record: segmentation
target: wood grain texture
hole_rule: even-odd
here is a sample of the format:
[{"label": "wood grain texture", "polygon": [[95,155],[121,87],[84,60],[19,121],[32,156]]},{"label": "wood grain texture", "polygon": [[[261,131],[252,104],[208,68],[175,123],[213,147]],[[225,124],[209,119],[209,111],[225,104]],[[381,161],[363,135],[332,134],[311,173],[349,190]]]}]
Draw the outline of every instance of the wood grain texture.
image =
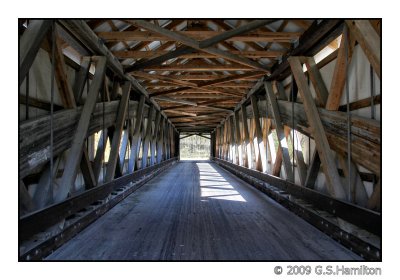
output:
[{"label": "wood grain texture", "polygon": [[48,257],[47,260],[330,260],[353,260],[360,258],[269,198],[215,164],[208,162],[180,162],[166,172],[149,182]]}]

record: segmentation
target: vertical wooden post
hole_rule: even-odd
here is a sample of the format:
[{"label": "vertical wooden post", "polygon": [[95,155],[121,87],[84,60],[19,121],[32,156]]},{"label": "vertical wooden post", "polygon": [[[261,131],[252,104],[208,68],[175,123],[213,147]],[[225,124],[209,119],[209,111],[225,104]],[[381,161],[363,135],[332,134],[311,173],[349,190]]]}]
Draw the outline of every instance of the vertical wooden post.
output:
[{"label": "vertical wooden post", "polygon": [[234,123],[233,116],[229,117],[230,138],[230,143],[231,159],[230,159],[232,163],[236,163],[237,162],[236,157],[237,157],[236,148],[236,144],[234,127]]},{"label": "vertical wooden post", "polygon": [[240,125],[239,112],[237,109],[234,113],[235,124],[236,140],[236,148],[238,156],[238,160],[237,164],[238,164],[241,166],[243,166],[243,150],[241,134],[240,129]]},{"label": "vertical wooden post", "polygon": [[150,160],[150,166],[154,165],[156,162],[156,154],[155,156],[156,150],[156,145],[159,128],[161,118],[161,114],[160,111],[157,111],[154,126],[154,131],[152,137],[150,151],[151,155]]},{"label": "vertical wooden post", "polygon": [[226,159],[225,156],[226,138],[226,134],[225,133],[226,127],[225,123],[222,123],[221,128],[221,133],[222,147],[221,158],[225,160]]},{"label": "vertical wooden post", "polygon": [[164,117],[162,117],[159,130],[160,130],[158,137],[157,146],[157,163],[161,163],[163,158],[163,149],[164,131],[164,126],[166,121]]},{"label": "vertical wooden post", "polygon": [[241,108],[242,117],[243,129],[243,141],[245,149],[245,166],[249,168],[253,167],[252,166],[252,161],[250,144],[249,137],[249,133],[247,119],[247,115],[246,108],[242,103]]}]

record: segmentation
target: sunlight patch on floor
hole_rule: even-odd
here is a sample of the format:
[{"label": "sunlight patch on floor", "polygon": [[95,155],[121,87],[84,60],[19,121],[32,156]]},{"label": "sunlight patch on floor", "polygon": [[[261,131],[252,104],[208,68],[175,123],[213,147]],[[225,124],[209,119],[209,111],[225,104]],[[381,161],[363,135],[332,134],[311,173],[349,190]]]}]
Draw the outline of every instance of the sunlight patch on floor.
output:
[{"label": "sunlight patch on floor", "polygon": [[247,202],[234,187],[217,171],[208,163],[196,163],[199,170],[200,179],[201,197],[201,201],[207,201],[207,199],[214,199],[234,201],[241,202]]}]

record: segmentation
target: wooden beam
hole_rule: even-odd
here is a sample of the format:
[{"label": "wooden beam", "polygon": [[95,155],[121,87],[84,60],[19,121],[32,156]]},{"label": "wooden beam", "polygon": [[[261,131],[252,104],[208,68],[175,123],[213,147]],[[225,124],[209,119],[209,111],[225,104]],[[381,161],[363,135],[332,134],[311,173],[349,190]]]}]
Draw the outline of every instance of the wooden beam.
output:
[{"label": "wooden beam", "polygon": [[143,95],[141,95],[137,109],[136,117],[135,120],[135,124],[132,137],[131,148],[131,152],[128,165],[128,169],[127,173],[129,174],[133,172],[135,170],[136,160],[138,156],[140,148],[141,135],[140,131],[143,121],[145,98]]},{"label": "wooden beam", "polygon": [[153,65],[160,65],[164,62],[182,55],[189,54],[195,52],[196,50],[190,47],[186,46],[180,46],[173,51],[167,52],[164,54],[150,59],[142,62],[142,61],[138,62],[131,66],[126,67],[124,70],[128,72],[136,70],[151,69]]},{"label": "wooden beam", "polygon": [[[126,155],[131,138],[132,121],[133,120],[128,118],[126,130],[123,130],[122,141],[120,151],[119,153],[120,165],[122,172],[124,169]],[[129,157],[128,160],[129,162]]]},{"label": "wooden beam", "polygon": [[[199,43],[199,47],[202,49],[212,46],[222,41],[231,40],[236,40],[234,41],[240,40],[239,35],[247,33],[249,37],[249,32],[253,31],[253,30],[266,25],[274,21],[275,20],[254,20],[254,21],[236,28],[224,32],[219,34],[217,34],[210,38],[203,40]],[[274,36],[278,35],[278,36],[282,35],[283,37],[287,35],[279,34],[272,34],[276,32],[272,32],[267,34],[267,36]],[[257,40],[257,38],[248,38],[252,42]],[[260,38],[263,35],[259,36],[253,36]],[[245,36],[241,36],[241,38],[245,38]],[[299,34],[296,35],[299,36]]]},{"label": "wooden beam", "polygon": [[243,57],[212,47],[201,48],[196,40],[182,34],[178,33],[162,28],[151,23],[147,21],[141,20],[130,20],[129,22],[135,25],[148,30],[156,33],[161,34],[170,38],[173,40],[178,41],[184,44],[193,48],[207,52],[221,57],[225,59],[239,63],[262,71],[266,72],[270,71],[268,67],[260,65],[260,64]]},{"label": "wooden beam", "polygon": [[[254,21],[240,27],[223,32],[217,31],[200,30],[174,31],[178,34],[203,42],[199,47],[203,48],[214,45],[222,41],[233,42],[287,42],[289,43],[299,38],[301,34],[300,32],[276,32],[254,31],[252,32],[244,31],[243,27],[254,29],[259,27],[258,24],[264,24],[259,20],[254,20]],[[154,41],[164,41],[162,42],[177,41],[170,37],[148,31],[140,31],[121,31],[99,32],[97,34],[100,38],[108,42],[139,41],[151,42]],[[231,35],[235,32],[238,32],[239,29],[242,33],[246,33],[246,35]]]},{"label": "wooden beam", "polygon": [[[181,81],[206,81],[223,78],[229,77],[234,75],[209,74],[195,74],[189,73],[191,74],[180,74],[160,75],[160,76],[169,78],[171,81],[175,83]],[[236,80],[251,81],[255,81],[257,80],[256,76],[252,77],[248,77],[240,78],[241,79],[236,78]],[[153,75],[138,71],[134,71],[132,75],[140,77],[140,73],[143,73],[149,75]],[[147,75],[148,79],[155,80],[159,80],[154,75],[152,79],[152,77]],[[193,82],[189,82],[192,86],[196,86],[197,84]],[[261,72],[258,72],[260,77],[261,76],[265,74]],[[190,85],[188,84],[181,84],[184,85]],[[251,74],[249,73],[244,73],[247,74]]]},{"label": "wooden beam", "polygon": [[52,20],[30,20],[28,27],[23,34],[20,39],[19,44],[19,86],[21,85],[33,63],[38,51],[39,51],[42,42],[47,32],[50,28],[52,24]]},{"label": "wooden beam", "polygon": [[341,34],[343,21],[341,20],[336,20],[328,19],[326,20],[318,21],[314,21],[312,25],[300,36],[299,41],[299,45],[284,55],[281,62],[276,62],[272,69],[272,74],[266,79],[269,81],[278,80],[280,81],[287,77],[290,73],[290,66],[287,60],[289,56],[297,56],[302,55],[313,56],[324,47],[330,41],[331,41]]},{"label": "wooden beam", "polygon": [[62,154],[55,159],[53,167],[53,174],[50,173],[51,170],[50,163],[47,163],[41,172],[39,180],[37,183],[36,191],[34,193],[32,199],[33,204],[31,210],[38,210],[43,208],[54,203],[53,198],[54,189],[54,185],[51,184],[51,180],[57,179],[57,175],[60,163],[63,156]]},{"label": "wooden beam", "polygon": [[161,163],[164,157],[164,152],[165,154],[164,147],[164,134],[165,118],[162,117],[159,129],[158,137],[157,142],[157,162],[158,164]]},{"label": "wooden beam", "polygon": [[88,129],[91,117],[96,101],[100,88],[103,82],[106,65],[106,59],[103,57],[96,57],[96,72],[85,103],[83,107],[82,113],[76,130],[69,156],[65,165],[64,172],[61,181],[61,187],[55,197],[55,201],[59,202],[65,199],[69,192],[73,190],[75,180],[77,171],[78,163],[81,159],[82,154],[82,150]]},{"label": "wooden beam", "polygon": [[64,59],[64,55],[62,51],[61,41],[57,34],[55,37],[55,61],[51,62],[55,64],[55,75],[58,88],[59,94],[61,98],[62,102],[66,108],[76,108],[76,103],[73,90],[70,83],[69,83],[66,71],[65,63]]},{"label": "wooden beam", "polygon": [[352,49],[354,48],[349,47],[349,40],[347,32],[344,32],[342,36],[335,67],[334,72],[332,78],[331,86],[328,98],[326,102],[324,103],[327,110],[337,110],[339,106],[345,84],[348,71],[348,66],[350,62],[352,55]]},{"label": "wooden beam", "polygon": [[[26,96],[19,94],[18,99],[19,104],[22,104],[27,105],[30,107],[34,107],[42,110],[49,111],[50,111],[51,104],[48,102],[44,100],[28,97],[28,100],[26,100]],[[53,104],[53,108],[54,112],[63,109],[63,106]],[[26,104],[26,101],[28,101],[28,104]]]},{"label": "wooden beam", "polygon": [[262,131],[260,123],[260,115],[259,113],[257,100],[255,96],[251,94],[250,101],[251,99],[251,104],[253,111],[255,126],[255,131],[254,146],[256,147],[255,152],[256,150],[256,162],[257,170],[264,172],[266,172],[267,163],[266,159],[266,155],[265,148],[263,142]]},{"label": "wooden beam", "polygon": [[156,147],[158,134],[160,129],[159,129],[161,117],[161,113],[157,112],[154,124],[154,129],[152,137],[150,144],[150,166],[156,164]]},{"label": "wooden beam", "polygon": [[298,133],[295,129],[294,132],[294,140],[293,137],[293,130],[291,133],[289,130],[289,136],[293,145],[295,145],[294,154],[294,156],[296,160],[297,165],[297,169],[299,176],[301,185],[304,186],[307,176],[307,167],[305,163],[302,149],[301,144],[298,138]]},{"label": "wooden beam", "polygon": [[288,96],[286,94],[285,89],[282,83],[283,82],[280,82],[276,81],[275,86],[276,84],[277,92],[277,98],[281,100],[289,100]]},{"label": "wooden beam", "polygon": [[144,72],[138,71],[134,71],[129,73],[134,76],[139,77],[150,80],[158,80],[170,82],[175,84],[183,86],[195,87],[198,85],[197,84],[181,80],[177,79],[174,78],[177,76],[163,75],[153,74],[149,74]]},{"label": "wooden beam", "polygon": [[145,71],[157,71],[162,72],[167,71],[171,71],[178,72],[176,71],[195,72],[211,72],[218,71],[222,72],[227,71],[254,71],[254,69],[249,67],[244,66],[240,64],[236,64],[217,65],[209,64],[201,63],[203,64],[195,63],[185,63],[187,64],[169,65],[155,65],[144,68]]},{"label": "wooden beam", "polygon": [[304,185],[305,186],[309,188],[314,188],[315,183],[319,173],[321,162],[318,153],[317,149],[315,149],[312,155],[309,167],[307,172],[306,179]]},{"label": "wooden beam", "polygon": [[[371,107],[372,104],[375,105],[381,104],[381,95],[376,95],[372,98],[373,97],[369,97],[352,102],[349,104],[350,110],[351,111],[352,111],[364,108]],[[347,104],[346,104],[338,107],[337,111],[347,112]]]},{"label": "wooden beam", "polygon": [[345,199],[346,197],[337,169],[329,144],[326,134],[313,99],[303,72],[299,58],[295,57],[290,57],[288,60],[299,89],[299,91],[302,95],[305,110],[315,141],[317,150],[321,160],[325,176],[326,176],[327,185],[329,193],[336,198],[341,199]]},{"label": "wooden beam", "polygon": [[[234,30],[232,30],[223,33],[217,34],[212,37],[199,42],[198,45],[200,49],[203,49],[211,46],[221,41],[228,39],[232,37],[252,30],[258,27],[267,23],[268,21],[256,20],[248,24],[240,27]],[[160,64],[165,61],[178,56],[182,54],[193,53],[196,49],[192,46],[186,46],[178,48],[174,51],[154,58],[144,62],[141,62],[128,68],[135,69],[142,69],[147,68],[152,65]],[[195,30],[195,34],[199,34],[199,32]]]},{"label": "wooden beam", "polygon": [[34,210],[34,204],[30,195],[23,181],[21,180],[19,180],[19,193],[18,191],[19,197],[18,196],[19,206],[19,215],[22,216]]},{"label": "wooden beam", "polygon": [[379,211],[381,210],[381,180],[380,178],[374,187],[373,191],[368,201],[368,208],[373,209],[375,209]]},{"label": "wooden beam", "polygon": [[93,164],[93,171],[96,182],[97,184],[98,182],[99,177],[102,167],[103,156],[105,151],[108,139],[108,130],[107,128],[103,130],[102,129],[97,146],[95,158]]},{"label": "wooden beam", "polygon": [[282,154],[283,164],[288,181],[294,182],[294,176],[290,157],[288,148],[289,148],[284,129],[281,119],[278,106],[277,104],[276,97],[273,92],[272,86],[270,82],[264,82],[264,85],[268,101],[270,106],[272,115],[275,122],[275,128],[277,133],[279,149]]},{"label": "wooden beam", "polygon": [[167,97],[157,96],[159,97],[153,97],[156,99],[162,101],[170,102],[175,103],[185,104],[186,105],[197,106],[197,103],[186,100],[180,99],[171,98]]},{"label": "wooden beam", "polygon": [[223,84],[227,82],[239,80],[246,78],[255,77],[260,77],[264,75],[264,73],[256,72],[250,72],[252,73],[247,73],[235,75],[228,76],[223,78],[214,79],[210,79],[209,81],[199,83],[198,86],[199,87],[204,87],[214,85],[219,85]]},{"label": "wooden beam", "polygon": [[115,127],[112,141],[111,145],[110,154],[106,170],[106,174],[105,181],[106,183],[112,181],[114,178],[116,166],[118,160],[120,143],[123,127],[126,117],[127,107],[130,93],[131,85],[129,82],[125,82],[123,86],[123,92],[121,100],[119,105]]},{"label": "wooden beam", "polygon": [[81,162],[80,161],[80,166],[82,174],[85,184],[85,188],[88,189],[95,187],[97,185],[97,181],[95,177],[92,165],[89,159],[86,145],[84,145]]},{"label": "wooden beam", "polygon": [[381,38],[372,26],[369,20],[346,20],[346,23],[350,31],[354,36],[357,41],[360,45],[367,57],[378,77],[381,78]]},{"label": "wooden beam", "polygon": [[152,130],[152,126],[153,120],[155,113],[155,108],[151,106],[147,120],[147,126],[144,139],[143,141],[143,145],[142,162],[141,169],[147,167],[148,156],[148,152],[151,138]]},{"label": "wooden beam", "polygon": [[[153,50],[149,51],[136,51],[128,50],[126,51],[114,51],[113,54],[116,57],[120,59],[148,59],[172,53],[172,51]],[[233,54],[245,57],[254,59],[263,58],[269,58],[274,59],[284,54],[283,51],[272,51],[229,51]],[[175,52],[175,57],[191,59],[200,58],[217,58],[218,56],[196,50],[192,53],[178,53],[177,56]]]},{"label": "wooden beam", "polygon": [[237,109],[234,113],[234,121],[236,136],[236,146],[238,157],[238,164],[241,166],[243,166],[243,149],[240,125],[239,112]]},{"label": "wooden beam", "polygon": [[88,77],[91,59],[90,57],[84,56],[81,61],[80,69],[77,74],[76,72],[74,87],[73,85],[73,91],[76,103],[78,105],[82,104],[81,97]]},{"label": "wooden beam", "polygon": [[230,158],[232,163],[237,162],[237,158],[238,156],[236,148],[236,143],[234,125],[234,119],[233,115],[229,117],[229,121],[230,141]]},{"label": "wooden beam", "polygon": [[196,113],[184,112],[174,110],[168,109],[162,111],[166,112],[170,112],[176,114],[188,116],[197,116],[197,114]]},{"label": "wooden beam", "polygon": [[79,40],[89,49],[95,53],[101,54],[106,57],[107,63],[112,71],[114,71],[118,76],[124,80],[129,80],[134,88],[139,92],[145,96],[153,105],[158,110],[160,110],[159,105],[154,100],[149,98],[149,95],[145,88],[133,77],[130,75],[125,73],[121,64],[118,59],[113,56],[111,52],[104,44],[87,24],[84,20],[59,20],[59,22],[66,28]]},{"label": "wooden beam", "polygon": [[249,138],[249,132],[247,120],[247,114],[245,106],[242,103],[241,108],[242,117],[243,129],[243,134],[244,154],[244,161],[245,167],[252,168],[252,159],[251,144]]},{"label": "wooden beam", "polygon": [[304,61],[308,71],[310,79],[314,87],[316,95],[318,101],[318,105],[324,107],[327,102],[328,96],[330,97],[324,81],[323,80],[320,72],[317,66],[313,57],[306,57],[308,58],[304,58]]}]

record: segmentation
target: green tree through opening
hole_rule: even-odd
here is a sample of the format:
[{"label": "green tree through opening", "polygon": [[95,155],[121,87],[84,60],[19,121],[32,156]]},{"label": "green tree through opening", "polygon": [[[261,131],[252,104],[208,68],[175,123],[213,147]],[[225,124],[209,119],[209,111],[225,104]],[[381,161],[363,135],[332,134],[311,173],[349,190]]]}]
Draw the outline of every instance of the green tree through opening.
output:
[{"label": "green tree through opening", "polygon": [[[209,159],[210,155],[210,140],[203,137],[196,135],[194,135],[189,137],[181,139],[180,142],[180,158],[181,160],[190,159]],[[209,137],[209,135],[204,135],[205,137]]]}]

